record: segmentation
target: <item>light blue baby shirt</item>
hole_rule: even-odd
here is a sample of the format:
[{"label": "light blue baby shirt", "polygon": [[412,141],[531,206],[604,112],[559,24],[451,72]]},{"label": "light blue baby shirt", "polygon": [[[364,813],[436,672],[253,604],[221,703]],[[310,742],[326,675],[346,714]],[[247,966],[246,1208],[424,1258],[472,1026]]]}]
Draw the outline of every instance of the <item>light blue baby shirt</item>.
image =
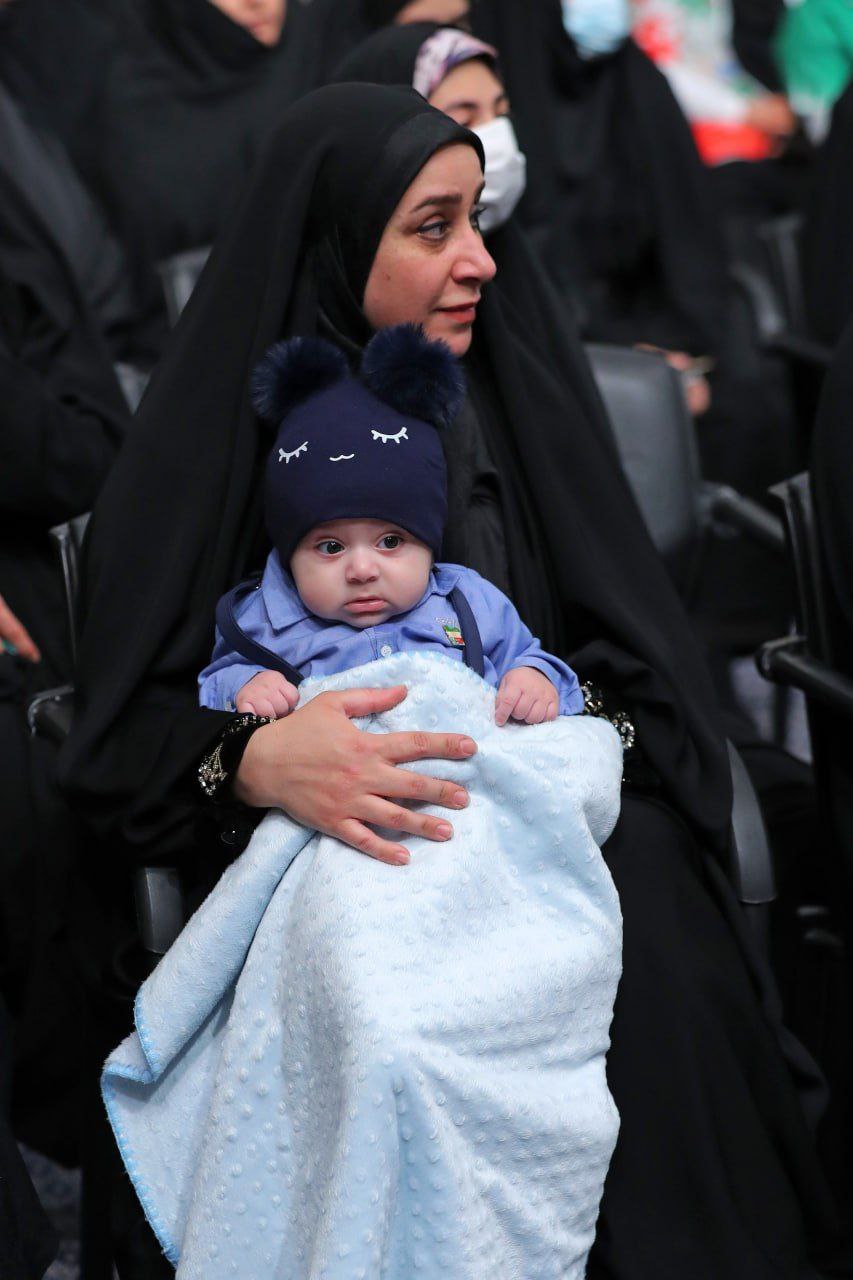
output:
[{"label": "light blue baby shirt", "polygon": [[[459,620],[447,597],[458,586],[469,603],[480,630],[485,662],[484,679],[495,688],[510,669],[526,666],[540,670],[558,689],[560,715],[578,714],[585,704],[576,674],[564,662],[544,651],[504,594],[474,571],[454,564],[435,563],[424,596],[409,612],[364,629],[316,617],[307,610],[275,550],[270,553],[258,588],[246,596],[235,609],[235,620],[247,635],[301,671],[304,677],[332,675],[399,652],[432,649],[464,661],[464,651],[459,642]],[[217,628],[212,661],[199,675],[200,705],[213,709],[234,711],[237,692],[264,667],[252,665],[226,645]]]}]

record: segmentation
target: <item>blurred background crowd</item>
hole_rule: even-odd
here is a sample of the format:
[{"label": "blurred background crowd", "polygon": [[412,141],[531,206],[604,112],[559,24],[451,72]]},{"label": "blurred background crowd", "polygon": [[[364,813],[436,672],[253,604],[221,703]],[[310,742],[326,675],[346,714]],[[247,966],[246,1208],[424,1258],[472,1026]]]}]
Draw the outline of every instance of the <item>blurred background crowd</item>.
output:
[{"label": "blurred background crowd", "polygon": [[[134,425],[134,412],[153,373],[169,359],[172,336],[213,245],[228,224],[283,113],[304,94],[335,79],[415,84],[433,104],[482,135],[488,161],[484,233],[518,219],[566,320],[585,342],[632,486],[707,657],[730,737],[740,750],[759,795],[775,866],[766,942],[788,1022],[819,1061],[831,1098],[819,1138],[825,1164],[842,1204],[850,1196],[853,822],[853,457],[849,387],[853,358],[853,15],[849,0],[276,0],[0,0],[0,759],[0,1275],[7,1280],[53,1275],[108,1280],[119,1261],[107,1222],[110,1176],[98,1144],[97,1066],[118,1025],[100,1007],[110,996],[91,975],[92,939],[101,927],[89,895],[86,841],[57,784],[57,756],[74,677],[76,578],[84,521]],[[484,43],[441,78],[417,66],[431,24],[453,24]],[[40,1202],[57,1169],[83,1169],[83,1200],[58,1232]],[[640,370],[614,371],[607,352],[629,350],[670,371],[677,403],[652,404]],[[412,34],[382,43],[383,29]],[[510,134],[490,128],[508,115]]]}]

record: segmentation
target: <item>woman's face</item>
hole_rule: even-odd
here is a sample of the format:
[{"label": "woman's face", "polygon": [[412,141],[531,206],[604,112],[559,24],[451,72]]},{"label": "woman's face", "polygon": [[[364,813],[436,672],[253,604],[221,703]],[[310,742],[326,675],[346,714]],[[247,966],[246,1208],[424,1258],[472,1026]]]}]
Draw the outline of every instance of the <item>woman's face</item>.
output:
[{"label": "woman's face", "polygon": [[363,303],[364,315],[375,330],[402,323],[420,324],[429,340],[443,340],[457,357],[465,354],[469,348],[482,286],[493,278],[497,267],[485,248],[477,224],[477,206],[484,181],[479,160],[472,146],[454,143],[433,155],[406,191],[385,228],[366,285]]},{"label": "woman's face", "polygon": [[436,88],[429,99],[430,104],[446,114],[465,127],[473,129],[480,127],[509,112],[509,100],[503,85],[483,59],[470,59],[453,68]]},{"label": "woman's face", "polygon": [[442,25],[467,26],[469,18],[469,0],[411,0],[395,15],[394,24],[401,25],[423,22],[433,22]]},{"label": "woman's face", "polygon": [[269,47],[276,45],[280,39],[286,16],[287,0],[211,0],[211,2],[236,24],[246,29],[260,43]]}]

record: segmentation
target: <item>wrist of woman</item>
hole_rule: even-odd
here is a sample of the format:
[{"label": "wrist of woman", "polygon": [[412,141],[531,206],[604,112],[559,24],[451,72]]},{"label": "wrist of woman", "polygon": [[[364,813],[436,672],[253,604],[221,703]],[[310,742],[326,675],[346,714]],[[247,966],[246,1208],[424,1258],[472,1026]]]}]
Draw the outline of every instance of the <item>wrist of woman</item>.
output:
[{"label": "wrist of woman", "polygon": [[277,806],[280,802],[276,799],[275,780],[280,770],[271,769],[268,747],[269,731],[277,722],[268,720],[259,726],[247,737],[231,778],[229,790],[232,798],[252,808],[268,808]]},{"label": "wrist of woman", "polygon": [[261,728],[271,724],[269,718],[247,713],[235,716],[229,721],[212,750],[200,762],[197,773],[199,786],[206,798],[214,802],[233,803],[235,798],[242,799],[234,792],[233,785],[244,755],[252,737]]}]

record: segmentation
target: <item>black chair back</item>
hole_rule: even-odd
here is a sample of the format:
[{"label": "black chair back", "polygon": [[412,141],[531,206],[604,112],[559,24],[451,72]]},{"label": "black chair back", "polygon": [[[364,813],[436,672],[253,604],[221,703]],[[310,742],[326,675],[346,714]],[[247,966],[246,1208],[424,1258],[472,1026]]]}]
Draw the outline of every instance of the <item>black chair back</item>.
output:
[{"label": "black chair back", "polygon": [[653,541],[680,592],[686,594],[692,580],[706,522],[699,459],[693,422],[686,404],[680,377],[662,358],[650,353],[617,346],[589,344],[586,348],[598,388],[608,412],[625,473]]},{"label": "black chair back", "polygon": [[792,213],[770,219],[760,226],[757,233],[766,257],[768,275],[781,306],[787,331],[804,335],[808,329],[804,297],[802,262],[802,242],[804,219],[801,213]]}]

